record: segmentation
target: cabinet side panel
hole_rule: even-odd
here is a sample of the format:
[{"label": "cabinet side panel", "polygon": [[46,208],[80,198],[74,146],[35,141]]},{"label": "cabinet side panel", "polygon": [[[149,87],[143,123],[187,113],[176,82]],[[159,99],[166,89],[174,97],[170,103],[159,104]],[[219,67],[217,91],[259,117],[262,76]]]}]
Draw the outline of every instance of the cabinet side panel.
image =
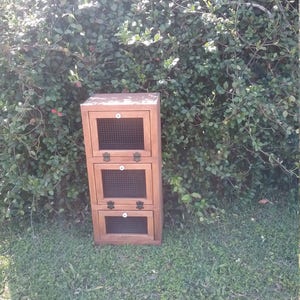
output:
[{"label": "cabinet side panel", "polygon": [[153,191],[154,213],[154,218],[155,240],[161,241],[162,237],[163,217],[163,210],[162,187],[162,166],[161,143],[161,126],[160,111],[160,107],[159,94],[158,96],[158,100],[156,104],[151,112],[151,125],[152,135],[151,139],[152,143],[152,152],[154,161],[152,165],[153,181]]},{"label": "cabinet side panel", "polygon": [[82,120],[83,128],[84,140],[86,156],[87,169],[89,186],[90,195],[90,199],[92,204],[96,204],[96,192],[94,183],[95,183],[94,173],[92,164],[88,162],[90,160],[92,156],[91,139],[90,125],[89,120],[89,115],[88,111],[85,111],[81,106]]},{"label": "cabinet side panel", "polygon": [[97,199],[96,184],[95,184],[98,179],[95,174],[95,172],[92,164],[88,163],[87,165],[88,179],[89,185],[90,199],[91,205],[96,205],[97,203]]},{"label": "cabinet side panel", "polygon": [[154,223],[153,221],[154,227],[154,239],[160,243],[161,243],[162,239],[162,231],[163,225],[162,218],[163,212],[161,210],[158,210],[154,211]]},{"label": "cabinet side panel", "polygon": [[100,219],[96,210],[93,210],[92,213],[93,232],[94,240],[95,244],[99,244],[101,241],[101,228],[103,228],[104,224],[100,224]]},{"label": "cabinet side panel", "polygon": [[81,113],[83,129],[84,140],[86,156],[88,158],[92,156],[92,152],[91,135],[89,119],[89,112],[83,109],[83,107],[81,107]]},{"label": "cabinet side panel", "polygon": [[151,117],[150,116],[151,128],[151,138],[152,156],[154,158],[161,159],[161,130],[160,111],[160,107],[159,102],[155,105],[153,105],[150,113]]}]

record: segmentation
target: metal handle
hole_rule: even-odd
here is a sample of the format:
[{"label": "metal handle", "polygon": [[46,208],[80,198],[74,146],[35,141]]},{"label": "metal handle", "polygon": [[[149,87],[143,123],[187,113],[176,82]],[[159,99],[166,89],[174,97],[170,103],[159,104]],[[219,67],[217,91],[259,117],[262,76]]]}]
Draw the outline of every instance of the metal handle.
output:
[{"label": "metal handle", "polygon": [[112,201],[108,201],[107,204],[107,208],[112,209],[116,208],[114,206],[114,202]]},{"label": "metal handle", "polygon": [[127,218],[128,215],[125,211],[122,215],[123,218]]},{"label": "metal handle", "polygon": [[103,154],[103,161],[108,162],[110,161],[110,153],[106,152],[104,153]]},{"label": "metal handle", "polygon": [[141,161],[141,154],[139,152],[135,152],[134,154],[133,152],[133,160],[137,162]]},{"label": "metal handle", "polygon": [[121,172],[122,171],[126,169],[125,168],[122,164],[119,168]]},{"label": "metal handle", "polygon": [[136,204],[136,208],[139,209],[143,209],[144,207],[144,202],[142,201],[137,201]]},{"label": "metal handle", "polygon": [[114,116],[118,119],[122,118],[121,117],[121,114],[119,113],[118,113]]}]

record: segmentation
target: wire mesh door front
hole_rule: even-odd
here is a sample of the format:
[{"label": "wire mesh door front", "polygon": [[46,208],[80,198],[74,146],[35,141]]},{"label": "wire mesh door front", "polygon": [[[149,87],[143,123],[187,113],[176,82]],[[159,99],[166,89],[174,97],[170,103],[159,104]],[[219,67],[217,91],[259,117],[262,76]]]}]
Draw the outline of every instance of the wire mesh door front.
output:
[{"label": "wire mesh door front", "polygon": [[144,133],[143,118],[125,118],[121,119],[111,118],[98,118],[97,121],[97,126],[99,141],[99,150],[144,150]]},{"label": "wire mesh door front", "polygon": [[97,156],[103,155],[104,153],[108,153],[112,156],[128,156],[137,151],[143,156],[151,156],[151,144],[150,137],[151,135],[149,113],[148,111],[135,111],[131,112],[124,112],[120,113],[114,112],[90,112],[91,124],[91,130],[93,154]]},{"label": "wire mesh door front", "polygon": [[100,229],[101,235],[103,239],[109,238],[130,236],[134,235],[138,238],[142,238],[153,239],[154,235],[153,212],[151,211],[99,211],[98,213]]},{"label": "wire mesh door front", "polygon": [[147,217],[127,217],[125,218],[121,216],[105,216],[105,220],[106,232],[108,234],[148,234]]},{"label": "wire mesh door front", "polygon": [[122,165],[114,164],[96,164],[94,168],[95,172],[96,190],[98,201],[106,203],[111,200],[118,204],[130,204],[134,205],[137,201],[141,201],[145,204],[152,204],[152,183],[151,164],[126,164]]},{"label": "wire mesh door front", "polygon": [[146,177],[145,170],[122,170],[124,171],[116,170],[102,170],[103,194],[104,198],[146,198]]}]

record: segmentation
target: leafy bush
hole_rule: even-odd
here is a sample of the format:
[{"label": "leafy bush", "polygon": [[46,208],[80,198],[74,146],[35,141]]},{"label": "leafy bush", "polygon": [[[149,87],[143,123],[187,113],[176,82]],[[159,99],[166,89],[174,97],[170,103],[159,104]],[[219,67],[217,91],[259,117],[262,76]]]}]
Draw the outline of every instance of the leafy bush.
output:
[{"label": "leafy bush", "polygon": [[163,177],[165,185],[178,195],[182,203],[201,220],[206,220],[207,214],[216,215],[221,202],[230,199],[252,199],[257,191],[294,187],[297,179],[297,147],[299,131],[297,121],[298,78],[297,51],[298,12],[295,2],[272,0],[256,2],[222,1],[122,1],[39,0],[26,1],[3,0],[0,6],[1,10],[0,99],[1,114],[0,145],[0,176],[1,210],[3,216],[19,215],[38,210],[46,213],[73,209],[87,202],[87,184],[79,105],[93,92],[145,92],[160,91],[162,100]]}]

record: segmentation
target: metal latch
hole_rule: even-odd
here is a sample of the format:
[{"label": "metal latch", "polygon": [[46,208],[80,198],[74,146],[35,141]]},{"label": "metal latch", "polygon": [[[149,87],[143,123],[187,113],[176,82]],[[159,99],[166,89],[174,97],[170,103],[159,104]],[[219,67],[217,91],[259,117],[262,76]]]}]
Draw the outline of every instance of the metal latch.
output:
[{"label": "metal latch", "polygon": [[137,201],[136,204],[136,208],[139,209],[143,209],[144,207],[144,202],[142,201]]},{"label": "metal latch", "polygon": [[133,152],[133,160],[137,162],[141,161],[141,154],[139,152],[135,152],[134,154]]},{"label": "metal latch", "polygon": [[106,152],[104,153],[103,154],[103,159],[105,162],[109,162],[110,160],[110,153]]},{"label": "metal latch", "polygon": [[112,201],[108,201],[107,204],[107,208],[112,209],[116,208],[114,206],[114,202]]}]

